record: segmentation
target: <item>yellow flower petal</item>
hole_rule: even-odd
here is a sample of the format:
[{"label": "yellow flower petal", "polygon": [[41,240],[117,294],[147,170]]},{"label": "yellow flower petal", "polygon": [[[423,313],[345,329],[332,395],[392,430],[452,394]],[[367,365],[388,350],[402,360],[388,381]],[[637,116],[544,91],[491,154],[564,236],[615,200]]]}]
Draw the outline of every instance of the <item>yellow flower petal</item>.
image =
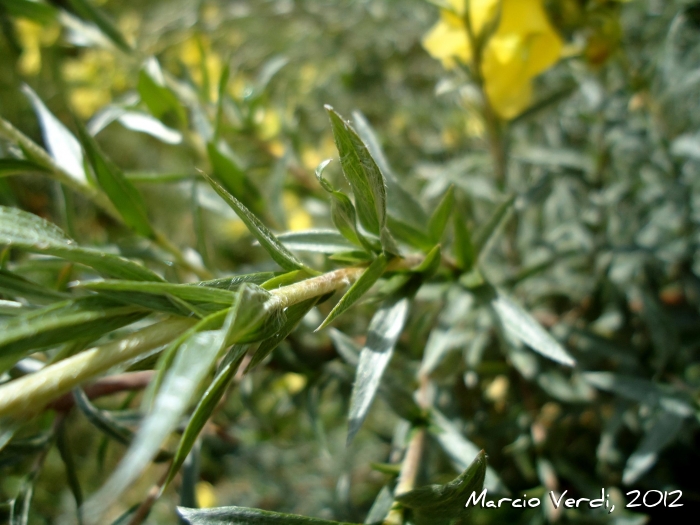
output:
[{"label": "yellow flower petal", "polygon": [[424,38],[422,43],[427,52],[435,58],[442,61],[444,68],[449,69],[455,67],[455,58],[464,63],[468,63],[471,58],[471,49],[469,45],[467,35],[463,26],[456,26],[445,21],[443,17],[440,22],[434,26]]}]

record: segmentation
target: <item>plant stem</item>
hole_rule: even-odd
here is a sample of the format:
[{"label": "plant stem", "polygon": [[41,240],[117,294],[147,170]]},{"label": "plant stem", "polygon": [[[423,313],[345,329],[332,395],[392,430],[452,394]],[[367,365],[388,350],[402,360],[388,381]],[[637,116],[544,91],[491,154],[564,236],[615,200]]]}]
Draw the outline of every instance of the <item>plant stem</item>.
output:
[{"label": "plant stem", "polygon": [[[171,317],[129,335],[120,340],[108,343],[80,353],[48,366],[35,373],[27,375],[0,386],[0,417],[17,415],[21,413],[33,414],[41,410],[55,398],[69,391],[83,382],[102,373],[119,364],[139,356],[168,343],[198,322],[191,318]],[[274,290],[270,292],[273,298],[269,308],[284,308],[311,298],[321,296],[352,284],[366,269],[359,267],[351,267],[337,270]],[[413,256],[402,259],[397,257],[387,267],[388,271],[410,268],[421,262],[422,256]]]},{"label": "plant stem", "polygon": [[197,320],[186,318],[170,318],[131,334],[123,339],[93,348],[44,368],[38,372],[21,377],[0,387],[0,417],[34,414],[39,411],[54,398],[69,391],[79,384],[120,364],[166,344],[195,324]]}]

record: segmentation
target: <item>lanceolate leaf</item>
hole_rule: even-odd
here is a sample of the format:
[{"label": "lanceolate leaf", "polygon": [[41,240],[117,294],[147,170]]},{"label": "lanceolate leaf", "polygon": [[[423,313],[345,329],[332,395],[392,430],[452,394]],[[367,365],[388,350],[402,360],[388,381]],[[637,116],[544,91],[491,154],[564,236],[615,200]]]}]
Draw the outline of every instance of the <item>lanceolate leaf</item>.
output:
[{"label": "lanceolate leaf", "polygon": [[93,23],[120,49],[125,52],[129,53],[133,50],[119,30],[103,11],[92,5],[89,0],[68,0],[70,4],[81,18],[85,19]]},{"label": "lanceolate leaf", "polygon": [[492,238],[510,211],[515,199],[514,195],[499,205],[484,225],[479,228],[475,233],[473,242],[475,251],[478,257],[483,252],[487,244]]},{"label": "lanceolate leaf", "polygon": [[497,291],[491,302],[494,311],[497,315],[504,329],[512,336],[518,339],[543,356],[561,364],[572,367],[576,364],[574,358],[524,309],[501,291]]},{"label": "lanceolate leaf", "polygon": [[22,90],[29,99],[39,120],[42,130],[44,141],[49,152],[59,167],[78,182],[86,185],[87,181],[83,165],[83,158],[79,142],[73,135],[48,109],[32,89],[28,85],[23,85]]},{"label": "lanceolate leaf", "polygon": [[0,292],[11,297],[20,297],[41,303],[50,302],[68,298],[67,294],[46,288],[38,284],[6,270],[0,270]]},{"label": "lanceolate leaf", "polygon": [[225,358],[218,370],[216,376],[203,395],[193,413],[183,434],[172,462],[165,485],[167,487],[177,473],[187,457],[201,431],[226,391],[237,372],[242,359],[248,349],[248,345],[234,345]]},{"label": "lanceolate leaf", "polygon": [[0,245],[14,246],[23,250],[51,255],[91,267],[103,274],[112,277],[135,280],[150,281],[162,281],[161,277],[145,267],[125,258],[102,251],[80,248],[74,241],[69,238],[56,226],[35,215],[17,209],[0,206]]},{"label": "lanceolate leaf", "polygon": [[655,407],[659,407],[668,412],[681,417],[687,417],[692,416],[694,412],[691,402],[669,385],[654,383],[645,379],[621,375],[608,372],[584,372],[583,377],[585,381],[598,389],[614,393],[625,398]]},{"label": "lanceolate leaf", "polygon": [[0,161],[0,177],[3,176],[25,173],[40,172],[46,172],[47,168],[28,160],[11,158],[2,158]]},{"label": "lanceolate leaf", "polygon": [[452,211],[454,200],[454,187],[450,186],[437,206],[429,220],[428,229],[432,240],[436,243],[440,242],[444,233],[450,214]]},{"label": "lanceolate leaf", "polygon": [[373,129],[363,114],[358,111],[353,111],[352,116],[355,129],[369,151],[384,176],[387,189],[387,209],[388,213],[403,222],[419,227],[424,227],[428,220],[428,217],[420,203],[410,192],[406,190],[396,178],[388,163]]},{"label": "lanceolate leaf", "polygon": [[270,230],[237,199],[224,189],[221,185],[203,172],[202,174],[214,189],[226,202],[242,220],[248,229],[256,238],[260,244],[279,265],[286,270],[307,269],[303,263],[296,258],[275,236]]},{"label": "lanceolate leaf", "polygon": [[370,324],[366,344],[361,351],[350,404],[349,427],[347,441],[351,442],[367,416],[371,404],[379,387],[382,376],[393,354],[394,347],[400,335],[408,316],[410,301],[408,297],[400,296],[388,300],[375,314]]},{"label": "lanceolate leaf", "polygon": [[482,491],[486,473],[486,455],[483,450],[478,453],[476,457],[463,473],[450,483],[443,485],[432,485],[418,488],[403,494],[399,494],[395,500],[401,504],[413,510],[413,514],[416,525],[447,524],[463,516],[467,512],[464,507],[465,503],[473,492],[478,494]]},{"label": "lanceolate leaf", "polygon": [[212,142],[207,144],[207,150],[214,174],[224,187],[236,198],[247,205],[254,213],[261,214],[265,210],[259,190],[251,181],[237,161],[226,149],[218,146]]},{"label": "lanceolate leaf", "polygon": [[329,106],[325,106],[330,118],[337,148],[339,153],[343,171],[352,188],[360,222],[367,231],[379,236],[386,223],[386,190],[384,178],[376,163],[365,145],[357,134],[343,118]]},{"label": "lanceolate leaf", "polygon": [[57,12],[56,8],[48,4],[31,0],[0,0],[0,5],[6,10],[8,14],[14,17],[20,17],[29,19],[43,25],[51,23],[55,19]]},{"label": "lanceolate leaf", "polygon": [[317,331],[322,329],[329,325],[333,320],[347,310],[363,296],[381,276],[386,268],[387,264],[387,258],[381,253],[347,291],[331,311],[323,322],[317,329]]},{"label": "lanceolate leaf", "polygon": [[178,512],[186,524],[191,525],[354,525],[349,523],[331,521],[297,515],[279,513],[244,507],[223,507],[208,509],[193,509],[178,507]]},{"label": "lanceolate leaf", "polygon": [[350,251],[356,247],[352,244],[342,235],[334,230],[308,230],[306,231],[290,232],[279,235],[278,238],[286,247],[292,250],[331,254]]},{"label": "lanceolate leaf", "polygon": [[129,449],[119,465],[102,489],[86,504],[85,515],[97,517],[133,483],[156,455],[162,443],[175,428],[199,388],[201,383],[213,366],[220,353],[224,349],[239,312],[240,303],[238,301],[227,317],[222,329],[199,332],[190,335],[182,344],[166,376],[154,402],[153,410],[144,420]]},{"label": "lanceolate leaf", "polygon": [[120,169],[104,156],[95,140],[88,132],[82,124],[78,123],[79,134],[88,159],[97,180],[128,226],[141,235],[151,238],[155,235],[148,218],[145,204],[141,196],[133,185],[124,175]]},{"label": "lanceolate leaf", "polygon": [[89,297],[61,302],[11,319],[0,324],[0,356],[19,355],[29,350],[52,346],[81,337],[95,338],[113,330],[136,321],[146,315],[143,309],[116,305],[101,298]]},{"label": "lanceolate leaf", "polygon": [[201,286],[195,286],[182,284],[119,280],[111,280],[107,281],[96,281],[80,283],[78,287],[96,291],[137,292],[164,296],[169,295],[188,301],[199,303],[212,303],[230,306],[235,298],[235,292],[227,290]]}]

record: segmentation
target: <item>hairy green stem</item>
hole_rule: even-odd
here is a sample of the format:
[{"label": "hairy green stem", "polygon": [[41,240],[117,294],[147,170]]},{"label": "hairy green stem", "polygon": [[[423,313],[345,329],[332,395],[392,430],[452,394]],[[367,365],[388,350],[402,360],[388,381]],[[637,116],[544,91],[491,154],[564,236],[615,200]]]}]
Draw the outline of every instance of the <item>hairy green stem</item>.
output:
[{"label": "hairy green stem", "polygon": [[[108,343],[80,353],[48,366],[37,372],[12,381],[0,387],[0,416],[15,416],[21,413],[36,413],[54,399],[93,377],[103,373],[115,366],[166,344],[170,342],[196,323],[196,319],[172,317],[133,333],[118,341]],[[284,308],[311,298],[323,295],[348,286],[358,279],[365,269],[360,267],[351,267],[337,270],[274,290],[270,292],[273,296],[270,308]],[[419,256],[393,260],[386,270],[394,270],[412,267],[423,258]]]}]

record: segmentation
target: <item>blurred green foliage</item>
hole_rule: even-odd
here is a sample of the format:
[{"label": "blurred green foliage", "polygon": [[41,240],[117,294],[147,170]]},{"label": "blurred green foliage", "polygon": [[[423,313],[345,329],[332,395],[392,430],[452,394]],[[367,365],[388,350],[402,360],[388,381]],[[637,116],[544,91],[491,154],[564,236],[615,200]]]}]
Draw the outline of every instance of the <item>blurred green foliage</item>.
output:
[{"label": "blurred green foliage", "polygon": [[[151,351],[110,371],[134,383],[100,391],[110,376],[48,406],[27,407],[22,421],[0,418],[0,502],[0,517],[14,524],[68,523],[88,516],[95,493],[107,497],[121,471],[123,489],[98,523],[177,523],[176,507],[238,506],[347,522],[426,523],[426,509],[440,508],[435,523],[640,523],[669,518],[674,508],[624,509],[628,490],[682,490],[685,510],[697,509],[700,494],[693,474],[699,466],[700,336],[700,148],[699,67],[700,4],[687,0],[549,0],[543,4],[566,49],[557,64],[534,80],[529,108],[506,121],[488,113],[482,94],[483,80],[468,63],[446,70],[423,49],[422,40],[451,2],[412,0],[64,0],[0,0],[0,161],[0,248],[0,394],[41,368],[129,336],[167,315],[181,323]],[[276,291],[317,274],[372,263],[346,296],[321,293],[288,304],[270,320],[260,313]],[[484,477],[489,492],[543,498],[539,509],[465,509],[459,479],[480,487]],[[567,490],[576,497],[597,497],[604,486],[618,509],[611,516],[585,508],[553,512],[546,493]],[[396,499],[407,503],[390,510],[414,447],[421,446],[410,489],[437,482]],[[297,518],[223,509],[223,517],[291,524]],[[152,486],[163,486],[173,456],[182,467],[157,501],[147,499]],[[126,451],[145,450],[142,465]],[[329,313],[332,327],[315,332]]]}]

